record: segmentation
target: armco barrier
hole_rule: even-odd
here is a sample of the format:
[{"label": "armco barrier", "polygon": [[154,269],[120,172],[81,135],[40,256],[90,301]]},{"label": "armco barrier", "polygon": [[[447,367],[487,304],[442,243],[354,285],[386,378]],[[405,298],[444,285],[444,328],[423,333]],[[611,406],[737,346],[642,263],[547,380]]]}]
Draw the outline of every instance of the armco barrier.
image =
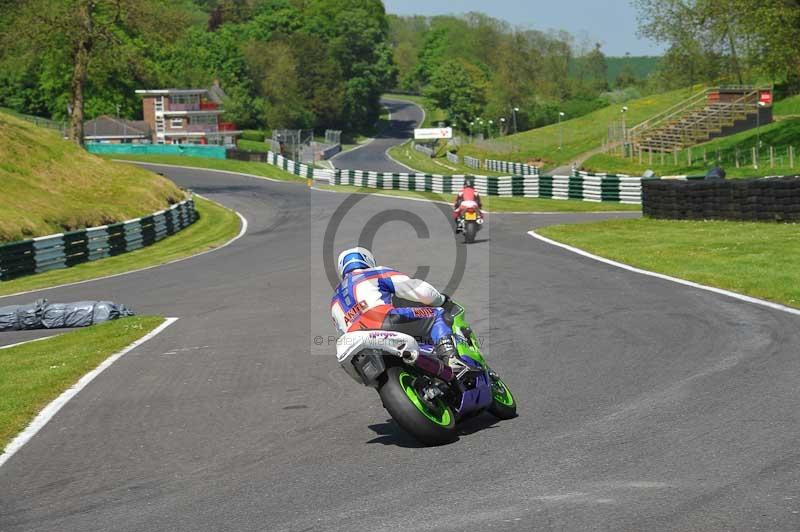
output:
[{"label": "armco barrier", "polygon": [[312,166],[296,162],[273,152],[254,152],[228,149],[227,154],[229,159],[266,163],[278,167],[287,172],[308,179],[322,180],[329,183],[333,177],[333,170],[316,168]]},{"label": "armco barrier", "polygon": [[446,157],[448,161],[455,164],[459,164],[460,160],[459,156],[455,153],[449,152],[449,150],[446,154]]},{"label": "armco barrier", "polygon": [[647,180],[643,181],[643,214],[654,218],[675,219],[730,220],[794,222],[800,221],[800,178],[794,177],[775,178],[748,180]]},{"label": "armco barrier", "polygon": [[464,160],[464,164],[474,169],[480,169],[481,167],[481,163],[480,159],[465,155],[463,158]]},{"label": "armco barrier", "polygon": [[[577,176],[511,176],[505,177],[483,176],[474,176],[476,190],[482,194],[490,196],[519,196],[536,198],[573,199],[598,202],[609,201],[630,204],[637,204],[641,202],[641,179],[632,177],[625,178],[615,177]],[[462,189],[465,176],[459,175],[449,176],[429,174],[397,173],[386,173],[336,169],[333,185],[350,185],[369,188],[422,191],[420,192],[454,193]]]},{"label": "armco barrier", "polygon": [[[474,176],[476,189],[482,194],[492,196],[520,196],[536,198],[573,199],[588,201],[607,201],[634,204],[641,203],[641,177],[593,175],[582,173],[574,176],[555,176],[521,175],[504,177]],[[464,175],[449,176],[432,174],[408,173],[387,173],[340,169],[330,170],[319,169],[292,161],[274,153],[259,154],[257,160],[277,166],[296,175],[325,182],[332,185],[349,185],[368,188],[421,191],[425,192],[450,193],[458,192],[463,186]]]},{"label": "armco barrier", "polygon": [[73,266],[82,263],[112,256],[148,246],[183,229],[194,222],[197,218],[194,201],[190,198],[154,214],[124,222],[77,231],[47,236],[0,245],[0,281],[4,281],[25,275]]},{"label": "armco barrier", "polygon": [[595,201],[619,201],[623,203],[640,204],[643,178],[621,174],[593,173],[582,171],[574,171],[570,179],[570,184],[573,194],[577,194],[580,187],[584,199]]},{"label": "armco barrier", "polygon": [[434,150],[425,146],[418,144],[414,143],[413,148],[417,151],[426,155],[432,158],[434,154]]},{"label": "armco barrier", "polygon": [[87,151],[97,154],[140,155],[178,155],[222,159],[226,159],[226,149],[221,146],[182,144],[122,144],[100,143],[87,143],[86,146]]},{"label": "armco barrier", "polygon": [[485,162],[485,169],[497,172],[505,172],[516,175],[539,175],[539,170],[537,167],[517,162],[493,160],[487,159]]}]

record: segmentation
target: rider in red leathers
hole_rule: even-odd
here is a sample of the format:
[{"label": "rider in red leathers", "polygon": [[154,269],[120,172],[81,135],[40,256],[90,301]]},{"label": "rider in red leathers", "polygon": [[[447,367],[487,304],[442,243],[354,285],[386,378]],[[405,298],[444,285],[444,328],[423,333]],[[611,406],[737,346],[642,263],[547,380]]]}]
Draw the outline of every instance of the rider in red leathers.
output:
[{"label": "rider in red leathers", "polygon": [[464,210],[471,207],[473,208],[477,206],[479,216],[482,216],[481,212],[482,206],[480,197],[478,193],[474,188],[474,179],[470,176],[464,177],[464,186],[456,199],[453,209],[453,216],[455,223],[455,229],[456,233],[461,232],[462,228],[460,224],[460,217]]}]

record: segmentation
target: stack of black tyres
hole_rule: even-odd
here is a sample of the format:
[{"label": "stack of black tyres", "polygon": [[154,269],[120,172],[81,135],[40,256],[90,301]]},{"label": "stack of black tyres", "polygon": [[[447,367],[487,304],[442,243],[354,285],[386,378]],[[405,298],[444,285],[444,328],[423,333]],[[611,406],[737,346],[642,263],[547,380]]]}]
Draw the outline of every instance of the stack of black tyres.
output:
[{"label": "stack of black tyres", "polygon": [[795,222],[800,221],[800,178],[792,177],[744,180],[642,180],[643,212],[647,217],[669,219],[758,221]]}]

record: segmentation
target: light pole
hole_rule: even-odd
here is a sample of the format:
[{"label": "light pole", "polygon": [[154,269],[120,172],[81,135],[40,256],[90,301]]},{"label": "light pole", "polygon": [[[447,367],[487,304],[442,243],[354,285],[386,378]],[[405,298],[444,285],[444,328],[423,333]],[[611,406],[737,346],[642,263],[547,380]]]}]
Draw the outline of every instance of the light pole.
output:
[{"label": "light pole", "polygon": [[488,124],[488,132],[489,138],[492,138],[492,127],[494,123],[493,120],[489,120]]},{"label": "light pole", "polygon": [[506,119],[503,117],[498,120],[501,122],[500,131],[501,137],[504,133],[505,129],[505,125]]},{"label": "light pole", "polygon": [[625,116],[628,110],[628,106],[623,106],[621,110],[622,116],[622,140],[623,156],[627,156],[627,138],[626,129]]},{"label": "light pole", "polygon": [[517,132],[518,134],[516,113],[520,110],[517,106],[512,108],[512,112],[514,131],[516,135]]},{"label": "light pole", "polygon": [[563,112],[559,112],[558,115],[559,138],[559,150],[562,150],[563,142],[563,132],[562,119],[565,115],[565,113]]}]

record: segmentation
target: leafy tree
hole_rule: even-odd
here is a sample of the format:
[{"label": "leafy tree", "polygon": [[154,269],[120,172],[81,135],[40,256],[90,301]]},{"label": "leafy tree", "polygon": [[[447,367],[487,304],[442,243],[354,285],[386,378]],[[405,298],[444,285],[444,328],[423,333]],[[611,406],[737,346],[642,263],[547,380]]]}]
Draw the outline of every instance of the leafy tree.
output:
[{"label": "leafy tree", "polygon": [[465,129],[470,121],[480,116],[486,101],[487,82],[484,72],[475,66],[463,60],[450,60],[443,63],[435,70],[425,91],[425,95],[433,100],[439,107],[447,111],[449,122]]},{"label": "leafy tree", "polygon": [[[39,60],[39,66],[27,66],[36,70],[37,82],[42,85],[45,95],[49,92],[58,107],[68,104],[70,123],[70,138],[77,143],[83,143],[83,125],[89,77],[96,80],[104,75],[112,77],[106,80],[113,83],[113,75],[121,68],[131,67],[130,59],[146,51],[148,43],[167,43],[171,29],[183,27],[181,20],[185,14],[176,3],[163,0],[30,0],[20,4],[5,18],[3,34],[0,40],[3,46],[3,63],[11,56],[17,55],[30,61]],[[89,102],[96,107],[103,96],[90,97]],[[63,111],[51,108],[51,114],[61,115]],[[124,56],[122,62],[117,54]]]},{"label": "leafy tree", "polygon": [[585,56],[586,69],[593,87],[596,91],[600,92],[608,90],[608,66],[606,62],[605,56],[602,51],[600,43],[596,43],[594,49]]}]

